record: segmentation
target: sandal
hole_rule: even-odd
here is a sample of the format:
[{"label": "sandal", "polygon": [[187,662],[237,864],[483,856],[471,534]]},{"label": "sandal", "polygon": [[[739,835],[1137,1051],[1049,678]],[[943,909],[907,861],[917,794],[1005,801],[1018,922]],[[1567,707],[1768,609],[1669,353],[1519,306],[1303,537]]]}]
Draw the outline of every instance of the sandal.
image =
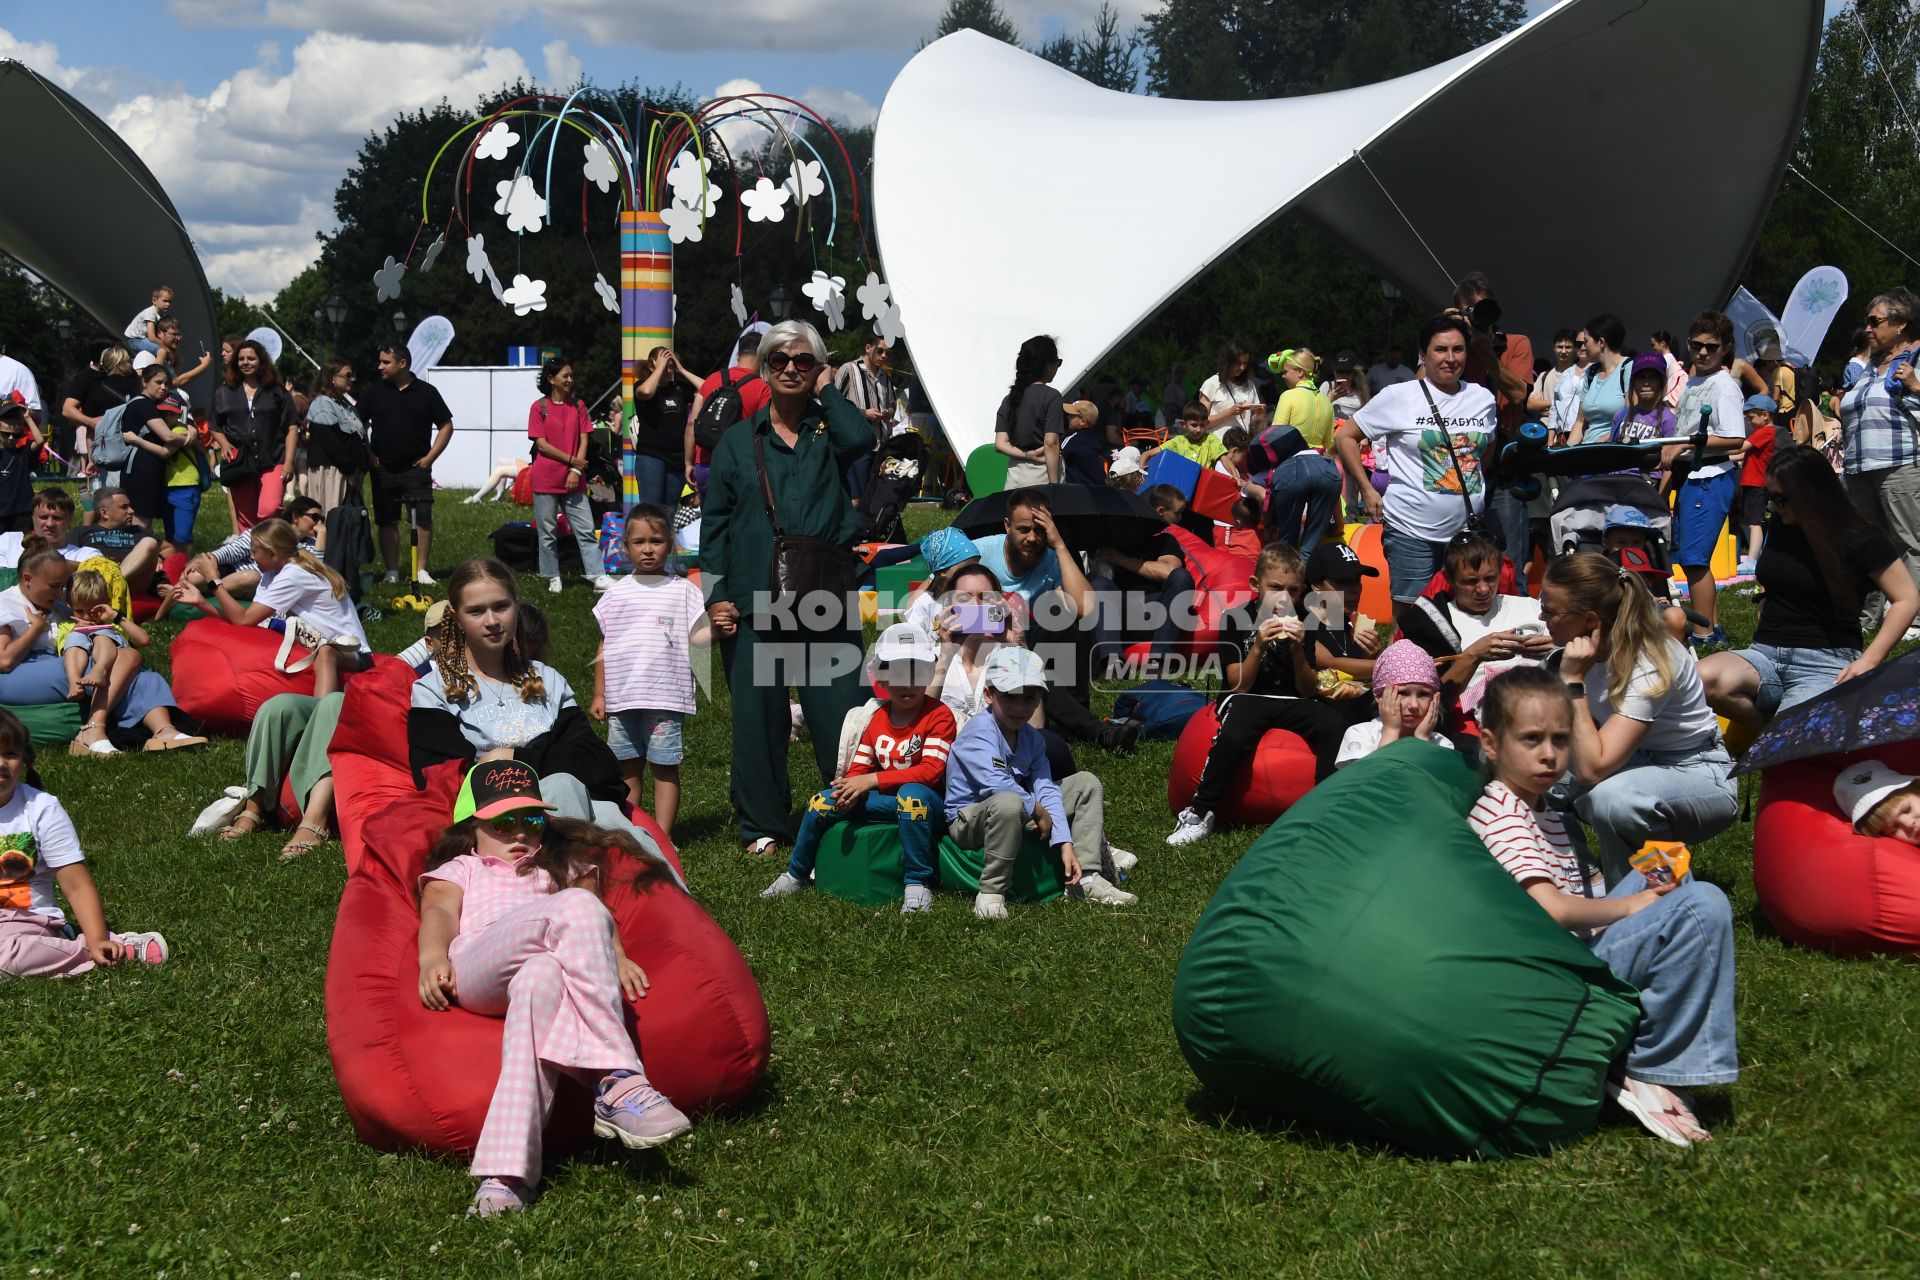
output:
[{"label": "sandal", "polygon": [[[264,821],[264,815],[251,809],[244,809],[235,816],[231,822],[219,829],[218,834],[222,840],[231,841],[256,832],[262,828]],[[243,827],[242,823],[251,824]]]},{"label": "sandal", "polygon": [[748,854],[757,857],[766,857],[776,852],[779,846],[775,838],[764,836],[748,842],[744,847]]},{"label": "sandal", "polygon": [[149,752],[167,751],[206,745],[208,741],[207,737],[189,735],[176,729],[169,735],[155,734],[144,743],[143,750]]},{"label": "sandal", "polygon": [[[69,755],[83,757],[108,756],[120,754],[119,749],[114,746],[108,738],[106,730],[103,725],[86,725],[69,745]],[[98,737],[89,740],[84,736],[90,732],[98,733]]]},{"label": "sandal", "polygon": [[1698,1141],[1709,1141],[1711,1137],[1679,1096],[1663,1086],[1625,1076],[1609,1077],[1607,1094],[1647,1130],[1663,1140],[1677,1146],[1687,1147]]},{"label": "sandal", "polygon": [[[305,823],[299,823],[295,829],[295,838],[290,840],[279,853],[279,861],[290,862],[311,853],[332,838],[331,834],[324,829]],[[312,832],[315,838],[311,840],[304,840],[297,838],[300,831]]]}]

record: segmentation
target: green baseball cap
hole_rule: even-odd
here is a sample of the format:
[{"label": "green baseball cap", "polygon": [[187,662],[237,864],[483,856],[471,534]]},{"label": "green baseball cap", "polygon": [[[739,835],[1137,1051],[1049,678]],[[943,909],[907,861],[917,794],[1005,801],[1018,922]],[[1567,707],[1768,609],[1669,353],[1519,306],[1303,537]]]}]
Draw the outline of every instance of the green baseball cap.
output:
[{"label": "green baseball cap", "polygon": [[455,822],[476,818],[483,820],[522,810],[553,810],[554,806],[541,800],[539,773],[525,762],[504,759],[479,762],[469,771],[456,798],[452,815]]}]

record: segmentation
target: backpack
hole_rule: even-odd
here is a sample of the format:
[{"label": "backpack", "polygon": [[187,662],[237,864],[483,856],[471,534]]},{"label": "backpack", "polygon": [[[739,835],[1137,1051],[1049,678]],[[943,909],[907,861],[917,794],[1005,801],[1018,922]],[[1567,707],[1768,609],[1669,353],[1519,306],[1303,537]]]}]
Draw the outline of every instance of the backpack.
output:
[{"label": "backpack", "polygon": [[1185,726],[1210,700],[1207,694],[1178,683],[1166,680],[1151,680],[1121,694],[1116,701],[1113,719],[1133,721],[1140,726],[1142,737],[1149,740],[1173,741],[1179,738]]},{"label": "backpack", "polygon": [[1281,424],[1269,427],[1247,445],[1247,469],[1249,476],[1259,483],[1262,476],[1268,476],[1283,463],[1308,447],[1302,434],[1292,425]]},{"label": "backpack", "polygon": [[129,396],[120,404],[109,408],[92,427],[91,454],[96,466],[104,470],[117,470],[123,468],[131,454],[131,447],[124,438],[123,425],[127,408],[133,398]]},{"label": "backpack", "polygon": [[321,557],[324,564],[338,573],[348,585],[351,598],[358,602],[361,597],[361,569],[374,558],[374,550],[371,526],[363,503],[355,493],[328,513],[325,524],[327,545]]},{"label": "backpack", "polygon": [[744,402],[740,389],[753,375],[736,380],[730,368],[723,372],[721,385],[703,404],[694,422],[694,440],[696,447],[710,452],[716,447],[727,429],[744,417]]}]

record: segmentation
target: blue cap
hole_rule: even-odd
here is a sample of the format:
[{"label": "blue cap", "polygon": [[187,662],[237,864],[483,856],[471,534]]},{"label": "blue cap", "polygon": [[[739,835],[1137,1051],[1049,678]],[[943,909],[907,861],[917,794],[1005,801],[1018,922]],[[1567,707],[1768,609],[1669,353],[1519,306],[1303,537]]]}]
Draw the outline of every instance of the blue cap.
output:
[{"label": "blue cap", "polygon": [[1747,412],[1758,411],[1773,414],[1779,412],[1779,406],[1775,399],[1765,394],[1755,394],[1748,397],[1744,403],[1743,410]]},{"label": "blue cap", "polygon": [[1636,507],[1625,504],[1615,504],[1607,509],[1603,522],[1603,531],[1615,528],[1634,528],[1652,530],[1651,520],[1645,513]]},{"label": "blue cap", "polygon": [[978,558],[980,553],[976,544],[959,529],[950,526],[935,530],[919,542],[920,552],[927,564],[929,573],[939,573]]}]

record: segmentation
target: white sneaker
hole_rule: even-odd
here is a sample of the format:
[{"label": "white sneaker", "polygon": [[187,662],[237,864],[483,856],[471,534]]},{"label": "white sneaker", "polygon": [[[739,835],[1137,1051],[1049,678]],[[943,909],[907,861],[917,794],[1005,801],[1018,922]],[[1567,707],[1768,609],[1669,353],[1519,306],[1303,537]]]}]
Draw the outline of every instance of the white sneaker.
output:
[{"label": "white sneaker", "polygon": [[1213,814],[1198,814],[1190,808],[1182,810],[1178,815],[1176,830],[1165,839],[1168,845],[1179,846],[1198,841],[1212,832],[1214,823]]},{"label": "white sneaker", "polygon": [[549,579],[547,589],[550,594],[560,594],[562,591],[562,580],[558,576]]},{"label": "white sneaker", "polygon": [[1117,872],[1121,874],[1129,874],[1138,864],[1138,855],[1113,845],[1109,842],[1106,847],[1106,852],[1111,859]]},{"label": "white sneaker", "polygon": [[1007,917],[1004,895],[985,892],[978,892],[974,904],[974,914],[982,920],[1001,920]]},{"label": "white sneaker", "polygon": [[610,576],[604,573],[592,579],[592,586],[596,592],[605,592],[615,587],[615,580]]},{"label": "white sneaker", "polygon": [[930,912],[931,907],[931,889],[925,885],[907,885],[901,910],[902,914]]},{"label": "white sneaker", "polygon": [[476,504],[482,501],[483,495],[483,491],[476,491],[463,500],[463,504]]},{"label": "white sneaker", "polygon": [[401,582],[401,576],[398,570],[390,569],[383,574],[381,580],[383,584],[397,584]]},{"label": "white sneaker", "polygon": [[418,571],[414,577],[414,581],[417,585],[428,586],[436,585],[436,580],[423,568]]},{"label": "white sneaker", "polygon": [[770,886],[759,895],[763,898],[774,898],[796,895],[808,887],[808,882],[797,879],[788,872],[783,871]]},{"label": "white sneaker", "polygon": [[1920,622],[1917,622],[1907,628],[1902,637],[1902,642],[1911,642],[1916,640],[1920,640]]},{"label": "white sneaker", "polygon": [[1084,873],[1078,888],[1080,896],[1086,901],[1114,906],[1130,905],[1137,902],[1137,895],[1120,889],[1098,873]]}]

